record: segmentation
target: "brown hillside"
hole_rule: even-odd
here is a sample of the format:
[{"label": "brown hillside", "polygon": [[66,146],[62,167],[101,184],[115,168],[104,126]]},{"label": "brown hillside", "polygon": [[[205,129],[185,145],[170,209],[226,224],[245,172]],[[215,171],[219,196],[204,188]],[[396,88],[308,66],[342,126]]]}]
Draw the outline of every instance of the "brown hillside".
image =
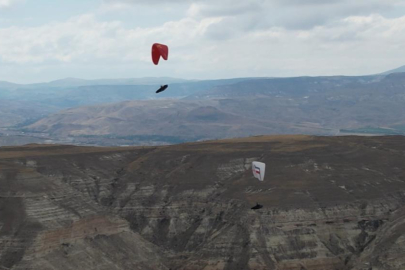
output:
[{"label": "brown hillside", "polygon": [[[21,147],[0,148],[0,266],[6,269],[283,269],[402,269],[405,263],[403,242],[405,229],[403,225],[405,204],[405,138],[400,136],[386,137],[358,137],[262,136],[256,137],[148,148],[106,148],[32,145]],[[252,177],[250,164],[254,159],[267,163],[265,182],[260,182]],[[255,212],[249,208],[257,202],[265,206]]]}]

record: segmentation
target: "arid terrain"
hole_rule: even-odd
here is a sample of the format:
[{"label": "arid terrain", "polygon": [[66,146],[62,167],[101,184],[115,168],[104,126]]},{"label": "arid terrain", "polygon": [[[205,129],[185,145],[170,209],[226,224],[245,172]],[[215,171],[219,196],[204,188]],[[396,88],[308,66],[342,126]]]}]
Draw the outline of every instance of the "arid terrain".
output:
[{"label": "arid terrain", "polygon": [[[186,81],[177,79],[163,78],[115,80],[98,80],[90,81],[74,79],[61,80],[45,84],[26,85],[0,84],[0,146],[6,146],[30,143],[45,143],[70,144],[87,146],[164,145],[176,143],[264,135],[286,134],[335,135],[361,134],[366,135],[405,135],[405,123],[403,117],[405,113],[405,72],[380,75],[273,78],[239,78],[226,80]],[[168,89],[160,94],[156,94],[157,82],[166,81],[171,82]]]},{"label": "arid terrain", "polygon": [[[77,269],[210,269],[349,270],[405,269],[405,136],[367,137],[260,136],[248,138],[154,147],[127,147],[107,148],[33,144],[19,147],[0,147],[0,269]],[[265,180],[261,183],[252,177],[250,165],[253,159],[267,163]],[[265,206],[255,211],[250,209],[257,202]]]}]

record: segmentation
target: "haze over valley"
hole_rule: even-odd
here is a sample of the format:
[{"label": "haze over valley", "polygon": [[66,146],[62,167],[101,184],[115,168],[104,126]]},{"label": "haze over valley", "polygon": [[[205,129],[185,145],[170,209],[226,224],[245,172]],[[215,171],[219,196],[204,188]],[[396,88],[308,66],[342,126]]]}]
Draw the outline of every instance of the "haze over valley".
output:
[{"label": "haze over valley", "polygon": [[[152,145],[269,134],[299,134],[322,135],[361,134],[370,135],[405,134],[405,121],[402,117],[405,113],[404,100],[405,73],[395,72],[386,74],[354,77],[342,76],[320,77],[270,78],[242,78],[222,80],[194,81],[166,78],[154,78],[111,80],[92,80],[66,79],[48,83],[29,85],[20,85],[3,82],[0,86],[0,99],[3,105],[0,109],[1,145],[10,145],[33,142],[61,143],[99,145]],[[155,91],[162,82],[171,82],[167,91],[156,95]]]}]

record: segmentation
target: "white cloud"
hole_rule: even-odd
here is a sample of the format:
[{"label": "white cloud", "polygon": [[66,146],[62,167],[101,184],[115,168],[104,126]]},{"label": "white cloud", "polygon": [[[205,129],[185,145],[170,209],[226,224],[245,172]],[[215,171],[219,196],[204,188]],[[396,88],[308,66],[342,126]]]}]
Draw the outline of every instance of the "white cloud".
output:
[{"label": "white cloud", "polygon": [[173,6],[177,4],[189,5],[188,17],[197,18],[235,16],[239,17],[248,14],[254,14],[257,21],[261,21],[260,25],[273,26],[291,28],[306,28],[318,25],[322,25],[327,22],[351,16],[361,15],[364,16],[376,13],[392,11],[401,6],[405,6],[404,0],[304,0],[220,0],[222,1],[214,0],[103,0],[104,5],[147,5],[154,6],[158,5],[161,8]]},{"label": "white cloud", "polygon": [[358,0],[354,1],[350,0],[312,0],[308,1],[294,0],[256,0],[240,1],[224,0],[220,1],[208,0],[192,4],[189,9],[188,15],[195,18],[231,16],[238,20],[244,20],[244,17],[254,18],[255,23],[253,25],[258,28],[275,27],[283,27],[289,29],[306,29],[326,24],[326,23],[351,16],[366,16],[374,13],[387,12],[394,10],[399,6],[404,4],[404,0],[389,0],[385,1],[377,0]]},{"label": "white cloud", "polygon": [[[150,5],[163,4],[184,3],[191,3],[197,1],[195,0],[103,0],[103,3],[108,4],[115,4],[119,3],[132,4],[146,4]],[[199,1],[204,1],[202,0],[196,0]]]},{"label": "white cloud", "polygon": [[3,8],[7,8],[12,6],[17,3],[23,1],[21,0],[0,0],[0,9]]},{"label": "white cloud", "polygon": [[[104,21],[92,14],[77,16],[66,21],[56,22],[34,27],[16,27],[0,28],[0,60],[1,64],[0,79],[7,79],[8,74],[4,67],[17,67],[20,72],[29,71],[34,67],[40,74],[56,70],[69,70],[70,74],[62,74],[58,77],[74,76],[79,77],[102,77],[109,73],[111,77],[166,76],[193,78],[209,78],[247,76],[281,76],[355,74],[378,72],[405,64],[405,17],[391,18],[379,14],[355,15],[336,17],[310,27],[287,27],[288,23],[270,15],[278,13],[274,10],[259,8],[267,2],[263,1],[253,1],[234,5],[232,9],[225,10],[215,9],[200,2],[191,5],[185,17],[179,20],[170,21],[155,27],[129,27],[120,21]],[[150,58],[150,46],[154,41],[170,45],[169,61],[164,61],[157,67],[152,64]],[[346,1],[332,1],[318,5],[318,0],[313,0],[306,5],[329,6]],[[293,0],[285,2],[272,1],[273,5],[291,6],[294,10]],[[297,24],[301,23],[296,15],[289,19],[297,19]],[[387,1],[395,6],[398,1]],[[261,18],[257,19],[257,14],[263,14]],[[311,16],[304,12],[301,16]],[[117,5],[124,2],[115,1]]]}]

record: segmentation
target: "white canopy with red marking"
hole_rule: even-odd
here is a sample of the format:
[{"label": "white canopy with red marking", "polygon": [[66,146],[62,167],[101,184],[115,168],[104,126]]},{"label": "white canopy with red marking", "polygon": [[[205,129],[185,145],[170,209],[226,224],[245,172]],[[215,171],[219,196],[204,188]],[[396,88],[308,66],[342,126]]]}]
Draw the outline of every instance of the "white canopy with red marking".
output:
[{"label": "white canopy with red marking", "polygon": [[262,181],[264,180],[265,172],[265,163],[254,161],[252,163],[252,170],[254,177]]}]

